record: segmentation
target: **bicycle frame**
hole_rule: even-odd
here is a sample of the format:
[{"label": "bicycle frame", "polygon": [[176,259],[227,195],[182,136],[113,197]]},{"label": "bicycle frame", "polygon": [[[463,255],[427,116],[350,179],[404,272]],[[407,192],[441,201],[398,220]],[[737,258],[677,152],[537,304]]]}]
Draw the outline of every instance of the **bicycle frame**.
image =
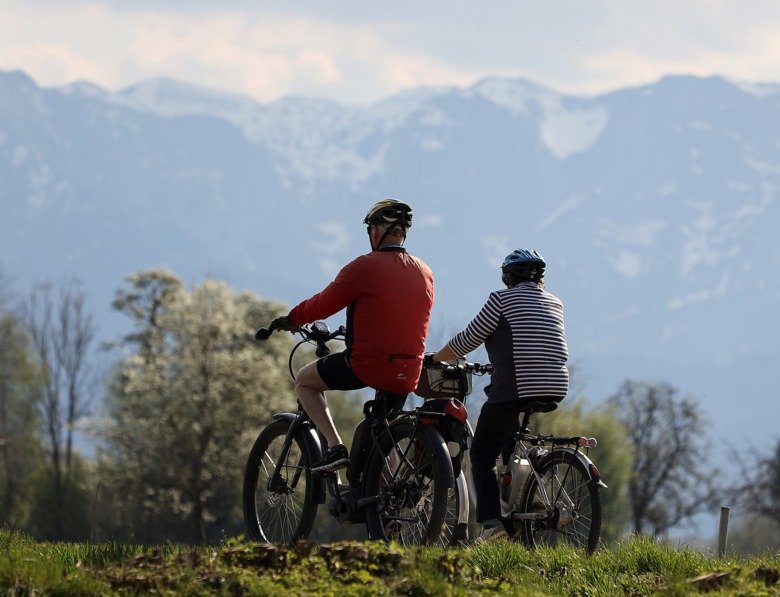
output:
[{"label": "bicycle frame", "polygon": [[[598,539],[601,517],[601,502],[596,491],[606,487],[597,468],[587,456],[587,449],[596,445],[595,438],[532,435],[528,426],[531,415],[537,412],[549,412],[557,407],[557,401],[539,400],[522,404],[522,424],[512,437],[511,459],[506,470],[512,473],[511,487],[498,487],[501,497],[501,516],[508,533],[522,540],[532,548],[536,540],[535,533],[558,532],[568,535],[585,510],[581,510],[580,487],[588,486],[586,499],[593,499],[595,505],[593,510],[594,530],[588,530],[586,550],[591,553]],[[434,383],[445,384],[440,380],[457,381],[455,386],[451,383],[444,388],[448,392],[458,392],[463,403],[471,387],[470,379],[464,379],[465,375],[492,373],[492,366],[460,361],[456,364],[438,363],[427,359],[425,367],[440,371],[439,377],[428,376],[422,391],[435,390]],[[469,518],[469,507],[477,508],[473,477],[457,479],[456,490],[460,498],[457,524],[452,532],[454,537],[458,527]],[[473,435],[470,424],[462,468],[470,470],[470,451]],[[583,540],[575,530],[576,541]]]},{"label": "bicycle frame", "polygon": [[[592,447],[596,445],[595,438],[566,437],[558,436],[530,436],[527,425],[528,413],[524,420],[523,428],[515,434],[513,455],[520,452],[520,456],[529,462],[531,474],[535,477],[544,508],[549,511],[560,501],[567,507],[572,508],[576,506],[564,489],[566,478],[559,480],[556,474],[551,478],[550,495],[539,470],[540,465],[549,458],[554,458],[564,452],[568,452],[582,463],[584,468],[589,473],[589,482],[595,483],[604,489],[608,487],[601,479],[599,471],[586,454],[579,449],[583,447]],[[531,520],[544,518],[547,514],[541,513],[516,512],[512,510],[509,517],[515,520]],[[542,447],[549,446],[552,448],[539,457],[532,456],[528,443],[533,447]],[[515,503],[509,506],[514,507]]]},{"label": "bicycle frame", "polygon": [[[302,505],[303,536],[311,530],[317,505],[324,503],[330,493],[329,513],[341,522],[366,523],[371,538],[389,538],[388,532],[406,533],[405,528],[411,529],[413,542],[426,535],[428,541],[434,541],[444,518],[447,490],[454,482],[446,445],[436,421],[455,416],[462,411],[431,412],[437,408],[402,410],[407,395],[377,390],[374,398],[364,405],[364,419],[358,427],[349,455],[348,484],[342,484],[338,471],[314,473],[311,468],[321,457],[325,441],[299,403],[296,411],[273,415],[274,421],[285,421],[285,426],[276,425],[270,436],[263,430],[252,448],[245,475],[244,496],[245,519],[252,535],[266,537],[257,517],[257,490],[294,500],[293,494],[305,487],[307,503],[315,509]],[[343,326],[332,334],[324,322],[316,322],[310,326],[302,326],[297,330],[303,339],[292,348],[287,367],[293,379],[292,355],[305,342],[316,343],[318,358],[329,354],[328,341],[345,337]],[[262,485],[257,485],[257,463],[264,452],[255,450],[261,437],[276,438],[279,451],[273,457]],[[275,329],[273,325],[256,331],[256,340],[267,340]],[[293,450],[294,443],[302,449],[299,457]],[[267,502],[273,508],[277,507],[275,499]],[[433,514],[431,518],[427,518],[428,507]],[[390,524],[394,531],[386,531]]]},{"label": "bicycle frame", "polygon": [[[389,435],[394,449],[397,463],[388,482],[394,483],[402,469],[401,463],[413,466],[408,457],[411,443],[402,451],[393,435],[390,423],[386,415],[380,416],[369,414],[368,410],[373,401],[369,401],[365,410],[366,420],[370,425],[370,433],[373,449],[378,450],[384,460],[393,459],[393,454],[384,452],[380,439],[385,432]],[[280,471],[296,435],[301,432],[302,428],[307,427],[313,432],[313,426],[307,414],[299,405],[298,414],[284,413],[273,416],[275,419],[284,418],[291,422],[272,474],[267,483],[267,488],[272,491],[280,491],[282,483]],[[329,473],[315,476],[320,482],[324,482],[328,494],[336,500],[338,511],[350,515],[369,505],[377,503],[379,495],[359,497],[353,507],[344,503],[339,489],[340,481],[338,473]],[[397,410],[392,412],[396,415],[392,420],[409,419],[414,425],[412,434],[415,435],[422,424],[420,420],[421,416],[430,417],[444,416],[439,413]],[[296,472],[289,486],[293,489],[305,468],[300,460],[296,466]],[[317,494],[319,504],[325,501],[325,492],[320,490]],[[321,450],[322,440],[318,433],[313,433]],[[362,494],[364,490],[362,481],[358,486],[353,488]],[[407,519],[397,518],[403,522]]]}]

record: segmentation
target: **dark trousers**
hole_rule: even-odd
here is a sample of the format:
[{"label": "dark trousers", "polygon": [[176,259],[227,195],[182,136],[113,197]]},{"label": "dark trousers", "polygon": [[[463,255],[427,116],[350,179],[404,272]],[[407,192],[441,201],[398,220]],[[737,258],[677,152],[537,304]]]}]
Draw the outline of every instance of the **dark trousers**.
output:
[{"label": "dark trousers", "polygon": [[508,460],[509,441],[515,431],[519,429],[519,417],[521,402],[516,400],[493,403],[486,402],[481,409],[470,451],[473,479],[477,504],[477,521],[482,522],[487,519],[499,519],[501,515],[499,490],[495,467],[497,457],[503,453],[504,461]]}]

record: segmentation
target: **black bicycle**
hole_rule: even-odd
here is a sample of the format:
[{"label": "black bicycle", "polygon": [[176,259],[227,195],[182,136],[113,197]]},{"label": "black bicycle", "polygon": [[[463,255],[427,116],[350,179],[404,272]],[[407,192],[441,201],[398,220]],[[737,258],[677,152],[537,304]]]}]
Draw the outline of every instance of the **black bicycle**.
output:
[{"label": "black bicycle", "polygon": [[[369,539],[394,540],[406,545],[440,542],[443,532],[448,499],[454,490],[453,459],[440,431],[450,421],[462,417],[461,425],[465,424],[465,409],[439,408],[428,403],[414,410],[402,410],[407,396],[376,390],[375,397],[364,404],[364,419],[356,428],[350,452],[350,462],[346,472],[348,483],[342,484],[338,473],[313,473],[310,466],[321,458],[324,441],[300,405],[296,413],[288,412],[274,415],[271,423],[261,431],[253,446],[246,465],[243,490],[244,517],[249,537],[263,542],[292,543],[308,538],[313,526],[319,505],[326,501],[326,491],[330,495],[329,513],[343,523],[366,524]],[[304,343],[315,344],[318,358],[330,353],[327,342],[346,336],[344,326],[331,333],[324,321],[300,327],[298,332],[302,339],[291,350],[288,366],[293,380],[292,360],[294,352]],[[257,340],[266,340],[272,333],[273,327],[259,329],[255,335]]]},{"label": "black bicycle", "polygon": [[[531,548],[541,545],[550,546],[566,544],[592,553],[599,543],[602,513],[600,490],[606,488],[599,471],[586,452],[598,444],[595,438],[533,434],[529,427],[532,414],[550,412],[558,408],[558,403],[549,401],[532,401],[524,404],[518,429],[513,435],[503,454],[503,469],[499,477],[503,524],[510,536]],[[426,359],[425,366],[437,379],[431,384],[449,388],[450,392],[457,393],[463,402],[471,391],[471,374],[481,375],[492,372],[492,366],[461,362],[456,364],[438,363]],[[469,499],[465,496],[461,484],[455,484],[455,502],[460,511],[460,520],[464,517],[463,508],[469,506]],[[458,534],[457,528],[450,520],[449,524],[453,537]],[[470,469],[467,450],[464,454],[464,468]],[[467,490],[467,496],[475,493]]]}]

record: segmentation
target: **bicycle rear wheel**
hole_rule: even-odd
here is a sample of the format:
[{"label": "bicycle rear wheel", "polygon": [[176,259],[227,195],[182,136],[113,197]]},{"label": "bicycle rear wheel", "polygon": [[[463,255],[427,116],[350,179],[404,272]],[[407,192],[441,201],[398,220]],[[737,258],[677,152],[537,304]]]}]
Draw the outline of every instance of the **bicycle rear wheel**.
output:
[{"label": "bicycle rear wheel", "polygon": [[528,548],[539,546],[554,546],[567,544],[577,548],[584,548],[589,555],[595,550],[599,539],[602,514],[601,500],[598,486],[590,480],[590,476],[584,465],[572,452],[559,450],[544,457],[539,466],[541,485],[533,473],[528,477],[521,499],[522,512],[539,514],[539,519],[515,521]]},{"label": "bicycle rear wheel", "polygon": [[[259,435],[250,453],[245,470],[243,493],[244,515],[248,536],[255,540],[273,543],[294,543],[307,537],[313,525],[318,505],[314,496],[314,485],[310,468],[314,456],[309,445],[297,434],[286,453],[280,458],[290,421],[279,419],[267,426]],[[277,467],[280,463],[278,479],[274,480],[273,474]]]},{"label": "bicycle rear wheel", "polygon": [[370,538],[398,542],[404,545],[436,543],[442,540],[450,490],[454,485],[451,460],[440,434],[435,428],[418,425],[411,419],[400,419],[390,425],[391,432],[383,434],[380,440],[381,449],[388,456],[384,458],[378,449],[374,450],[367,466],[364,496],[377,496],[377,503],[366,506],[366,522]]}]

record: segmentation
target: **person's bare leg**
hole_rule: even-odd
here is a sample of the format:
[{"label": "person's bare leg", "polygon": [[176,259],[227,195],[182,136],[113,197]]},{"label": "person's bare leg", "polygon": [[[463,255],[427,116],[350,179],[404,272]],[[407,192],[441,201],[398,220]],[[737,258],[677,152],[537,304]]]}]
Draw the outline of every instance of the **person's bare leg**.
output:
[{"label": "person's bare leg", "polygon": [[324,393],[328,388],[318,374],[315,361],[303,367],[296,376],[295,389],[296,395],[304,410],[308,415],[316,427],[323,435],[329,447],[343,443],[334,424]]}]

